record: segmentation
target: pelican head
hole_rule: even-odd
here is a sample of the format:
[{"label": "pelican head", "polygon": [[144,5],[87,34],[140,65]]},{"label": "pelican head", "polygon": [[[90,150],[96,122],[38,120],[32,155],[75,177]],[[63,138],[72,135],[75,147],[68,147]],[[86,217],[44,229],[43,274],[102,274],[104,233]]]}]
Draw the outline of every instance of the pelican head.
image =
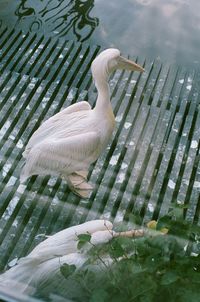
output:
[{"label": "pelican head", "polygon": [[126,70],[143,72],[144,68],[132,61],[121,56],[119,50],[114,48],[110,48],[101,52],[95,59],[92,63],[92,64],[91,68],[94,79],[101,77],[102,78],[107,79],[110,74],[117,69],[122,69]]}]

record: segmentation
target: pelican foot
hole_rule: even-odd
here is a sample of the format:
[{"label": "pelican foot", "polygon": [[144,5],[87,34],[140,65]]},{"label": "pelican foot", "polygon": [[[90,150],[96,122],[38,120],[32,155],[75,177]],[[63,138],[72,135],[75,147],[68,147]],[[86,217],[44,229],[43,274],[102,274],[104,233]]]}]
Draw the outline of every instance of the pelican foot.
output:
[{"label": "pelican foot", "polygon": [[70,175],[66,176],[65,177],[70,188],[73,192],[74,193],[80,197],[85,198],[89,198],[90,195],[93,189],[93,187],[91,184],[86,181],[86,177],[84,172],[84,176],[82,173],[77,173],[75,172]]},{"label": "pelican foot", "polygon": [[85,199],[89,198],[92,191],[91,189],[79,189],[74,187],[70,187],[70,188],[74,194],[75,194],[80,197]]}]

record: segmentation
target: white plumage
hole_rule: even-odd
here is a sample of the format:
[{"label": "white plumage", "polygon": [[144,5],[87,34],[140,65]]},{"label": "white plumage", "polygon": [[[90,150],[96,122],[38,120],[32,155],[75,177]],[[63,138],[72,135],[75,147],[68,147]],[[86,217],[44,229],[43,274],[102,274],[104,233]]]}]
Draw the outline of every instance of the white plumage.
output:
[{"label": "white plumage", "polygon": [[[57,292],[62,293],[62,291],[66,293],[66,279],[61,275],[60,268],[62,264],[66,263],[70,265],[74,264],[78,269],[89,259],[85,251],[93,245],[97,245],[109,242],[114,237],[134,237],[143,236],[143,230],[135,230],[124,232],[118,232],[113,231],[113,226],[111,222],[104,220],[93,220],[88,222],[65,229],[51,236],[36,246],[30,254],[18,261],[17,265],[11,268],[0,276],[0,289],[9,287],[18,292],[32,294],[38,289],[45,291],[49,290],[53,291],[56,287]],[[78,234],[91,234],[90,244],[86,245],[84,252],[77,249],[78,240]],[[104,260],[111,264],[111,259],[105,256]],[[100,269],[97,264],[97,269]]]},{"label": "white plumage", "polygon": [[65,263],[69,264],[73,264],[80,268],[87,259],[86,255],[78,250],[77,246],[78,242],[78,235],[83,234],[91,234],[91,242],[95,245],[108,242],[112,237],[112,228],[113,226],[111,222],[103,220],[94,220],[82,224],[65,229],[51,236],[36,246],[30,254],[18,261],[17,265],[13,267],[0,276],[0,287],[9,286],[20,292],[29,293],[33,293],[39,287],[44,287],[53,282],[57,282],[61,284],[66,281],[65,280],[60,272],[61,265]]},{"label": "white plumage", "polygon": [[87,181],[87,175],[90,164],[97,160],[98,157],[108,144],[114,128],[115,120],[110,101],[108,82],[109,74],[118,68],[120,69],[135,70],[142,72],[143,68],[135,63],[120,56],[119,50],[115,49],[107,49],[99,54],[92,64],[92,73],[98,93],[96,104],[94,109],[85,101],[74,104],[63,110],[46,121],[35,132],[30,139],[23,154],[26,162],[21,173],[20,181],[23,182],[32,175],[52,175],[59,176],[66,180],[71,189],[78,195],[82,197],[88,197],[93,187]]}]

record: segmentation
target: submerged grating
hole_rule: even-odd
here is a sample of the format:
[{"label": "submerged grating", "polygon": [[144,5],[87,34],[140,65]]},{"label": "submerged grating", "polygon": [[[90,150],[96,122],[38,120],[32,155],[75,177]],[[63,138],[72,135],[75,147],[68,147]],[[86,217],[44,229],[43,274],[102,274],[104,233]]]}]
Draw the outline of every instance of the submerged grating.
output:
[{"label": "submerged grating", "polygon": [[[91,79],[91,74],[88,73],[91,63],[96,56],[99,50],[99,46],[91,46],[77,42],[54,39],[49,37],[47,38],[42,35],[29,33],[23,34],[19,31],[10,30],[2,27],[0,30],[0,71],[8,70],[38,78],[42,80],[57,81],[62,80],[68,87],[72,86],[82,89],[88,89]],[[79,73],[79,77],[75,76]]]},{"label": "submerged grating", "polygon": [[142,74],[118,71],[110,78],[111,99],[116,119],[116,127],[112,141],[101,157],[90,169],[89,177],[94,186],[94,190],[89,200],[81,199],[71,193],[65,182],[53,177],[33,177],[24,185],[19,185],[19,177],[23,161],[22,153],[32,133],[37,129],[41,122],[72,103],[85,99],[94,105],[96,96],[89,69],[91,62],[98,52],[99,48],[69,41],[61,41],[34,34],[26,34],[0,27],[0,112],[0,148],[1,166],[0,199],[0,256],[0,268],[3,269],[14,258],[23,256],[47,235],[54,233],[70,225],[101,217],[117,221],[128,219],[130,213],[139,213],[144,222],[165,214],[175,202],[186,204],[185,218],[193,223],[199,224],[200,201],[199,197],[200,183],[199,151],[200,123],[199,96],[200,79],[199,73],[189,72],[176,66],[162,65],[160,61],[149,62],[138,59],[139,64],[145,65],[146,72]]}]

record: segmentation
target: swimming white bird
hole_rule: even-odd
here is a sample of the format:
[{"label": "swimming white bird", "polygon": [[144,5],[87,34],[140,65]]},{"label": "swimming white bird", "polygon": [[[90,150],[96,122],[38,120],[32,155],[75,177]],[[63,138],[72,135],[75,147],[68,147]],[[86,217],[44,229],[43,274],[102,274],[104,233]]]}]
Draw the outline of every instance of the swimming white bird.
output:
[{"label": "swimming white bird", "polygon": [[[30,254],[18,261],[17,265],[11,268],[0,276],[0,287],[11,287],[17,291],[23,293],[34,293],[39,288],[44,291],[49,287],[52,291],[55,287],[59,292],[66,291],[66,281],[62,274],[61,275],[60,267],[65,263],[72,265],[72,264],[79,268],[88,260],[88,256],[85,251],[93,246],[109,242],[114,237],[139,237],[144,235],[144,230],[132,230],[124,232],[114,232],[112,223],[110,221],[102,220],[93,220],[63,230],[51,236],[36,246]],[[80,251],[77,246],[78,244],[78,234],[91,234],[90,242],[86,248],[86,249]]]},{"label": "swimming white bird", "polygon": [[83,101],[72,105],[45,121],[35,132],[30,139],[23,154],[26,161],[21,173],[20,181],[23,182],[32,175],[50,175],[59,176],[66,180],[72,191],[83,198],[87,198],[92,190],[92,186],[87,181],[88,170],[91,163],[95,162],[110,140],[115,124],[115,119],[110,101],[108,79],[110,73],[117,69],[123,69],[142,72],[145,71],[141,66],[129,60],[122,57],[119,50],[110,48],[105,50],[98,55],[92,63],[91,69],[98,95],[95,108],[93,110],[87,101]]}]

